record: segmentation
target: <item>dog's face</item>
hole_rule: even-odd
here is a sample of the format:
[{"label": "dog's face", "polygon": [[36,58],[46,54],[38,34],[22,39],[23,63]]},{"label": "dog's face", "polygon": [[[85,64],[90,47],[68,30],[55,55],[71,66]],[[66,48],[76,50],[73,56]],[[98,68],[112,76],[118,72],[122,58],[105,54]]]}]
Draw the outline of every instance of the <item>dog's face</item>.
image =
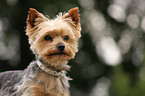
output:
[{"label": "dog's face", "polygon": [[78,39],[79,39],[81,35],[80,34],[81,29],[80,25],[79,20],[78,8],[74,8],[70,10],[65,14],[63,16],[61,15],[56,18],[52,20],[50,20],[36,10],[34,9],[30,9],[29,14],[27,20],[27,26],[26,33],[29,37],[29,42],[34,53],[37,54],[38,58],[42,59],[45,63],[62,64],[59,62],[62,62],[70,60],[72,58],[74,58],[75,54],[78,50],[77,48],[78,46]]}]

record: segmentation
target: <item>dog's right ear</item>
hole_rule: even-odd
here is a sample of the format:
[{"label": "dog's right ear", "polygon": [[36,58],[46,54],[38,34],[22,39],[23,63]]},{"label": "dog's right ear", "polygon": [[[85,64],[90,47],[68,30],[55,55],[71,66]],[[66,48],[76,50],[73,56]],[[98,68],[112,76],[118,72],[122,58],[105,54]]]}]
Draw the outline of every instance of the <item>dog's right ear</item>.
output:
[{"label": "dog's right ear", "polygon": [[63,15],[62,19],[66,20],[68,23],[71,23],[67,21],[69,19],[74,23],[69,25],[75,25],[73,27],[76,29],[75,34],[75,35],[77,38],[81,37],[81,32],[80,34],[81,28],[80,19],[79,15],[79,11],[78,7],[77,7],[70,9],[67,13]]},{"label": "dog's right ear", "polygon": [[30,8],[30,9],[27,20],[27,28],[30,29],[34,27],[44,21],[46,21],[46,20],[45,16],[41,13],[39,13],[36,9]]}]

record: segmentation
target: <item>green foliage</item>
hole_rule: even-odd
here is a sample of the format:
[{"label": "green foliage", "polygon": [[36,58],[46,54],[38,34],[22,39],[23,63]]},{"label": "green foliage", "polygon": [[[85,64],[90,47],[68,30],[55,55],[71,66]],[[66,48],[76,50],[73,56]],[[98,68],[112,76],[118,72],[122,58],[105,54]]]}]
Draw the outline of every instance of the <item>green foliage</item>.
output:
[{"label": "green foliage", "polygon": [[145,87],[144,84],[145,86],[145,81],[140,79],[139,76],[137,81],[133,86],[131,83],[132,81],[130,79],[128,74],[122,70],[122,66],[118,66],[113,68],[114,70],[114,76],[112,77],[110,91],[110,96],[145,96],[145,92],[144,91]]}]

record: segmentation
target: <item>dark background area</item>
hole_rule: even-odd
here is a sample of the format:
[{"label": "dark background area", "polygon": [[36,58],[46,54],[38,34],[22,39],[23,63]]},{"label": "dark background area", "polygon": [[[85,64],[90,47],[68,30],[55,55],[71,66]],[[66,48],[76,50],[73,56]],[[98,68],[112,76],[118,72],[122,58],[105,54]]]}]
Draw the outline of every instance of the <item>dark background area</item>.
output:
[{"label": "dark background area", "polygon": [[70,81],[71,87],[71,96],[145,96],[145,60],[145,24],[145,0],[0,0],[0,72],[12,70],[22,70],[26,68],[30,62],[34,60],[35,58],[30,49],[30,45],[28,43],[28,38],[25,34],[26,19],[28,14],[29,8],[34,8],[45,15],[47,15],[51,18],[53,18],[60,12],[66,12],[70,9],[74,7],[79,7],[80,11],[80,15],[82,28],[82,36],[79,42],[79,51],[75,59],[71,60],[68,64],[72,66],[69,74],[74,80]]}]

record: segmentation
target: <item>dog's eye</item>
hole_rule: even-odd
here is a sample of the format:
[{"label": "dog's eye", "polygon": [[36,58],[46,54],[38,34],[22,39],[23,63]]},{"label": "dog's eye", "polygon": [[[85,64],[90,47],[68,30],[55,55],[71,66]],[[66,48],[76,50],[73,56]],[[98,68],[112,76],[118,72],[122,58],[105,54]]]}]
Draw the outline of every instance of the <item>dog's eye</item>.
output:
[{"label": "dog's eye", "polygon": [[69,39],[68,35],[67,37],[66,35],[64,38],[65,41],[68,41]]},{"label": "dog's eye", "polygon": [[44,38],[44,40],[49,41],[53,39],[48,35],[47,34]]}]

